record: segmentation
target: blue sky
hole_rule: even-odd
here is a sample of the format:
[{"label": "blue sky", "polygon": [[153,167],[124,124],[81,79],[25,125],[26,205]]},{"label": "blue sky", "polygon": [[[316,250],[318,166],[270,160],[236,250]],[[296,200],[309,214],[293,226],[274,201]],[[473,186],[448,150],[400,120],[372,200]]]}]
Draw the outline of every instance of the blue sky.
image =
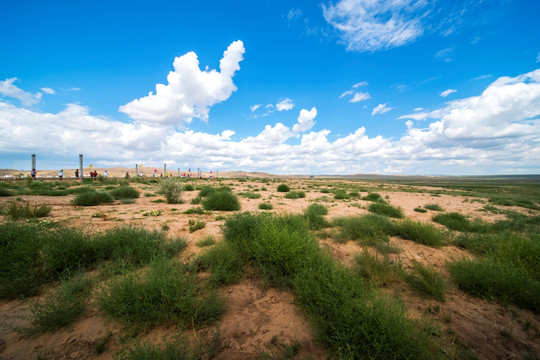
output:
[{"label": "blue sky", "polygon": [[339,1],[152,1],[13,1],[0,3],[0,168],[30,169],[30,153],[37,153],[39,169],[76,168],[79,153],[84,153],[86,162],[101,166],[132,166],[138,164],[188,169],[263,171],[279,174],[379,173],[384,174],[501,174],[540,173],[540,29],[537,20],[540,2],[509,0],[457,1],[405,0],[343,0]]}]

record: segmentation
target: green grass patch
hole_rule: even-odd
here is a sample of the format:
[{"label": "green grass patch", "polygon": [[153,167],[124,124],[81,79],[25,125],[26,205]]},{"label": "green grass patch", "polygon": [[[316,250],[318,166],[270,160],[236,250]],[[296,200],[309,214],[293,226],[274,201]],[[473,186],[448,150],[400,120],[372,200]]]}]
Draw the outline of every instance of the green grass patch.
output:
[{"label": "green grass patch", "polygon": [[384,200],[382,196],[380,194],[376,193],[367,193],[369,194],[361,198],[364,200],[375,202],[384,202]]},{"label": "green grass patch", "polygon": [[421,213],[426,213],[427,211],[426,209],[419,207],[417,207],[413,209],[415,210],[413,211]]},{"label": "green grass patch", "polygon": [[413,289],[423,296],[429,297],[441,302],[445,302],[445,294],[448,287],[447,283],[440,273],[438,272],[432,267],[422,264],[416,260],[412,260],[412,270],[407,274],[405,278],[407,282],[411,287]]},{"label": "green grass patch", "polygon": [[178,204],[182,203],[180,197],[183,189],[183,185],[178,179],[172,178],[168,178],[162,180],[160,184],[160,193],[164,195],[168,204]]},{"label": "green grass patch", "polygon": [[214,287],[232,284],[238,282],[244,268],[244,262],[241,257],[240,252],[231,245],[230,243],[222,241],[211,248],[197,259],[197,264],[203,269],[209,271],[211,275],[208,281]]},{"label": "green grass patch", "polygon": [[355,265],[353,273],[365,279],[374,286],[387,286],[393,282],[401,280],[404,274],[400,265],[393,262],[385,255],[380,256],[379,254],[374,255],[365,249],[355,257]]},{"label": "green grass patch", "polygon": [[337,235],[339,241],[356,240],[361,244],[370,246],[389,241],[388,235],[393,233],[394,226],[387,217],[374,214],[369,214],[352,217],[340,217],[333,220],[332,225],[339,228],[339,231]]},{"label": "green grass patch", "polygon": [[438,204],[428,204],[424,205],[424,208],[429,210],[438,211],[443,211],[443,208]]},{"label": "green grass patch", "polygon": [[178,262],[162,258],[158,258],[152,262],[149,270],[142,275],[129,274],[125,277],[113,279],[103,287],[97,296],[99,306],[109,316],[120,320],[127,325],[150,326],[178,323],[191,327],[198,327],[211,324],[220,318],[225,309],[224,302],[211,293],[203,297],[199,296],[195,276],[185,272],[184,266]]},{"label": "green grass patch", "polygon": [[129,186],[123,185],[115,189],[109,192],[113,195],[115,199],[134,199],[139,198],[140,194],[139,193],[136,189]]},{"label": "green grass patch", "polygon": [[319,230],[329,226],[328,222],[327,222],[323,216],[328,214],[328,210],[325,206],[315,203],[309,206],[305,211],[305,215],[308,220],[310,228],[314,230]]},{"label": "green grass patch", "polygon": [[427,246],[438,247],[442,246],[446,244],[446,235],[434,226],[432,224],[419,222],[415,222],[409,219],[404,220],[396,223],[394,233],[404,239],[413,241]]},{"label": "green grass patch", "polygon": [[203,221],[190,220],[188,222],[189,228],[189,232],[192,233],[205,227],[206,223]]},{"label": "green grass patch", "polygon": [[290,191],[286,193],[284,197],[288,199],[298,199],[299,197],[297,192],[295,191]]},{"label": "green grass patch", "polygon": [[210,235],[209,235],[205,237],[196,242],[196,245],[200,247],[204,247],[211,246],[216,244],[216,240],[214,236]]},{"label": "green grass patch", "polygon": [[483,224],[477,221],[471,222],[468,218],[461,214],[456,212],[450,212],[452,213],[438,214],[433,216],[432,220],[447,227],[448,229],[457,231],[466,232],[479,232],[483,230]]},{"label": "green grass patch", "polygon": [[373,203],[369,205],[368,210],[369,211],[373,213],[394,218],[403,218],[404,216],[402,211],[400,208],[396,208],[392,206],[385,203],[379,202],[373,202]]},{"label": "green grass patch", "polygon": [[251,199],[257,199],[261,198],[261,194],[260,193],[250,192],[246,192],[244,193],[240,193],[237,195]]},{"label": "green grass patch", "polygon": [[78,194],[73,200],[73,205],[78,206],[94,206],[99,205],[105,203],[111,203],[114,201],[114,197],[109,192],[93,191],[91,192],[86,192]]}]

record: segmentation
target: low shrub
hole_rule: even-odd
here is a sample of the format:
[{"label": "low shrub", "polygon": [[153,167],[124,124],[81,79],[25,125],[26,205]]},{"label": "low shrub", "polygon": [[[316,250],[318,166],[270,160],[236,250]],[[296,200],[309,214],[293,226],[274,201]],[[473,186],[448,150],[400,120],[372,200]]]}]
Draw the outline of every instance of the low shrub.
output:
[{"label": "low shrub", "polygon": [[404,216],[402,211],[400,208],[396,208],[392,206],[385,203],[379,202],[375,202],[371,204],[370,204],[368,208],[368,212],[369,211],[376,214],[387,216],[393,218],[403,218]]},{"label": "low shrub", "polygon": [[280,184],[279,186],[278,184],[277,191],[280,192],[288,192],[290,191],[290,187],[288,185],[284,184]]},{"label": "low shrub", "polygon": [[0,187],[0,197],[7,197],[12,196],[15,194],[12,191],[3,187]]},{"label": "low shrub", "polygon": [[268,202],[263,202],[265,203],[260,203],[258,206],[259,209],[264,210],[271,210],[273,209],[273,205],[272,204]]},{"label": "low shrub", "polygon": [[205,237],[196,242],[196,245],[200,247],[205,247],[215,245],[216,243],[215,237],[211,236],[213,235],[209,235]]},{"label": "low shrub", "polygon": [[240,256],[240,253],[230,244],[223,241],[211,248],[197,259],[197,264],[206,270],[210,272],[209,282],[212,286],[217,287],[221,285],[226,285],[238,282],[239,279],[244,267],[244,263]]},{"label": "low shrub", "polygon": [[428,211],[426,209],[418,207],[414,208],[415,213],[416,212],[425,213]]},{"label": "low shrub", "polygon": [[204,221],[200,221],[190,220],[188,222],[189,228],[189,232],[192,233],[205,227],[206,223]]},{"label": "low shrub", "polygon": [[343,199],[347,199],[350,198],[350,197],[345,190],[339,189],[334,192],[334,199],[339,200]]},{"label": "low shrub", "polygon": [[374,245],[389,241],[388,235],[393,233],[394,229],[394,226],[387,217],[373,214],[369,214],[353,217],[345,217],[335,218],[332,225],[340,228],[340,231],[337,236],[341,239],[348,240],[356,240],[365,245]]},{"label": "low shrub", "polygon": [[328,214],[328,209],[324,206],[316,203],[312,204],[306,209],[305,214],[306,218],[308,219],[310,228],[314,230],[319,230],[329,225],[327,221],[325,220],[323,216]]},{"label": "low shrub", "polygon": [[293,191],[290,191],[286,193],[284,197],[288,199],[298,199],[299,197],[297,192]]},{"label": "low shrub", "polygon": [[191,208],[183,212],[183,214],[195,214],[202,215],[206,213],[206,212],[203,208],[199,207],[194,207],[196,208]]},{"label": "low shrub", "polygon": [[116,199],[134,199],[139,198],[140,194],[139,193],[136,189],[129,186],[124,185],[115,189],[110,192],[114,197]]},{"label": "low shrub", "polygon": [[433,216],[432,220],[445,226],[449,229],[452,230],[464,232],[480,232],[484,230],[483,224],[477,221],[472,222],[463,215],[459,213],[455,212],[440,214]]},{"label": "low shrub", "polygon": [[261,194],[253,192],[248,192],[244,193],[240,193],[239,195],[250,199],[257,199],[261,198]]},{"label": "low shrub", "polygon": [[429,210],[438,211],[443,211],[443,208],[438,204],[428,204],[424,205],[424,208]]},{"label": "low shrub", "polygon": [[386,256],[373,255],[364,248],[363,252],[355,257],[356,266],[353,268],[354,273],[365,279],[375,286],[386,286],[403,278],[403,271],[400,265],[390,261],[390,259]]},{"label": "low shrub", "polygon": [[168,178],[162,180],[160,184],[160,192],[165,196],[167,203],[172,204],[177,204],[182,203],[180,198],[183,188],[182,183],[174,178]]},{"label": "low shrub", "polygon": [[382,196],[380,194],[376,193],[367,193],[369,194],[361,198],[364,200],[375,202],[384,202],[384,200]]},{"label": "low shrub", "polygon": [[219,190],[221,191],[215,191],[208,195],[202,202],[203,208],[206,210],[212,210],[233,211],[240,210],[240,204],[236,196],[229,191]]},{"label": "low shrub", "polygon": [[108,192],[93,191],[91,192],[86,192],[78,194],[73,201],[74,206],[94,206],[99,205],[103,203],[111,203],[114,201],[114,197]]},{"label": "low shrub", "polygon": [[195,189],[193,185],[189,184],[185,185],[183,190],[186,191],[194,191]]}]

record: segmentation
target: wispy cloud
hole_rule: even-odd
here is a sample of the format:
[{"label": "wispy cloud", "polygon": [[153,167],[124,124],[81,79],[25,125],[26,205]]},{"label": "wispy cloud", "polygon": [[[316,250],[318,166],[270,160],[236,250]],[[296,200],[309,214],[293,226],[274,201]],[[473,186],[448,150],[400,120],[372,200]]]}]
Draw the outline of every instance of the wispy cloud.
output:
[{"label": "wispy cloud", "polygon": [[12,83],[18,80],[17,78],[9,78],[3,81],[0,81],[0,95],[17,99],[25,106],[30,106],[36,104],[41,100],[42,94],[40,93],[32,94],[28,92],[24,91]]},{"label": "wispy cloud", "polygon": [[42,87],[41,89],[44,93],[54,95],[55,93],[56,92],[52,89],[47,87]]},{"label": "wispy cloud", "polygon": [[452,62],[454,59],[454,55],[455,47],[450,47],[437,51],[434,55],[435,58],[445,62]]},{"label": "wispy cloud", "polygon": [[294,104],[292,100],[289,98],[283,98],[285,99],[281,99],[276,105],[277,112],[278,111],[286,111],[290,110],[294,108]]},{"label": "wispy cloud", "polygon": [[259,108],[261,107],[261,104],[254,104],[256,105],[252,105],[250,108],[250,111],[253,112],[254,112]]},{"label": "wispy cloud", "polygon": [[355,83],[350,90],[344,92],[338,97],[341,98],[348,97],[348,96],[352,97],[348,100],[348,102],[353,103],[364,101],[370,98],[370,94],[367,92],[358,92],[354,89],[356,89],[362,86],[366,86],[368,85],[367,81],[360,81],[362,82]]},{"label": "wispy cloud", "polygon": [[455,93],[458,91],[454,89],[448,89],[446,90],[441,92],[440,95],[442,97],[446,97],[453,93]]},{"label": "wispy cloud", "polygon": [[370,98],[370,94],[366,92],[356,92],[353,97],[348,101],[351,103],[355,103],[359,102],[364,101]]}]

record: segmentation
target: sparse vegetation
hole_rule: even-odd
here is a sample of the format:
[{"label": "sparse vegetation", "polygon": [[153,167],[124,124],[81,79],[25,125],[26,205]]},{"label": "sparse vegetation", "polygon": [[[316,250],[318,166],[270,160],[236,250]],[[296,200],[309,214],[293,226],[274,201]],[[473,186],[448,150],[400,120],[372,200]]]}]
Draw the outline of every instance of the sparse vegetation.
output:
[{"label": "sparse vegetation", "polygon": [[428,204],[424,205],[424,208],[429,210],[438,211],[443,211],[443,208],[438,204]]},{"label": "sparse vegetation", "polygon": [[385,203],[379,202],[373,202],[373,203],[369,205],[368,210],[373,213],[381,215],[388,216],[392,218],[403,218],[404,216],[401,209],[397,208],[394,207]]},{"label": "sparse vegetation", "polygon": [[240,204],[236,196],[232,192],[224,190],[218,190],[212,192],[203,199],[202,203],[204,210],[212,210],[233,211],[240,210]]},{"label": "sparse vegetation", "polygon": [[395,234],[405,239],[414,241],[421,244],[435,247],[439,247],[446,244],[446,236],[441,231],[431,224],[427,223],[416,222],[406,219],[395,224]]},{"label": "sparse vegetation", "polygon": [[277,191],[280,192],[288,192],[290,191],[290,187],[288,185],[284,184],[280,184],[279,186],[278,184]]},{"label": "sparse vegetation", "polygon": [[93,191],[89,191],[91,192],[86,192],[78,194],[73,201],[73,205],[78,206],[94,206],[99,205],[105,203],[111,203],[114,201],[114,197],[109,192]]},{"label": "sparse vegetation", "polygon": [[53,206],[45,205],[37,205],[39,204],[30,205],[27,201],[26,203],[22,203],[15,201],[10,201],[4,206],[2,210],[2,214],[14,220],[25,219],[39,218],[47,216],[51,211]]},{"label": "sparse vegetation", "polygon": [[134,199],[139,198],[140,194],[139,193],[136,189],[126,185],[121,185],[121,186],[111,191],[111,195],[113,195],[115,199]]},{"label": "sparse vegetation", "polygon": [[174,178],[168,178],[162,180],[160,184],[160,192],[165,196],[167,203],[172,204],[177,204],[182,203],[180,198],[183,188],[182,183],[178,180]]},{"label": "sparse vegetation", "polygon": [[273,205],[271,203],[267,202],[263,202],[258,205],[258,208],[262,210],[271,210],[273,209]]},{"label": "sparse vegetation", "polygon": [[203,221],[188,220],[189,230],[189,232],[192,233],[205,227],[206,225],[207,224]]},{"label": "sparse vegetation", "polygon": [[410,286],[419,293],[423,295],[434,299],[441,302],[445,301],[445,294],[448,286],[442,275],[433,268],[427,265],[425,265],[413,259],[412,264],[413,268],[405,277]]}]

